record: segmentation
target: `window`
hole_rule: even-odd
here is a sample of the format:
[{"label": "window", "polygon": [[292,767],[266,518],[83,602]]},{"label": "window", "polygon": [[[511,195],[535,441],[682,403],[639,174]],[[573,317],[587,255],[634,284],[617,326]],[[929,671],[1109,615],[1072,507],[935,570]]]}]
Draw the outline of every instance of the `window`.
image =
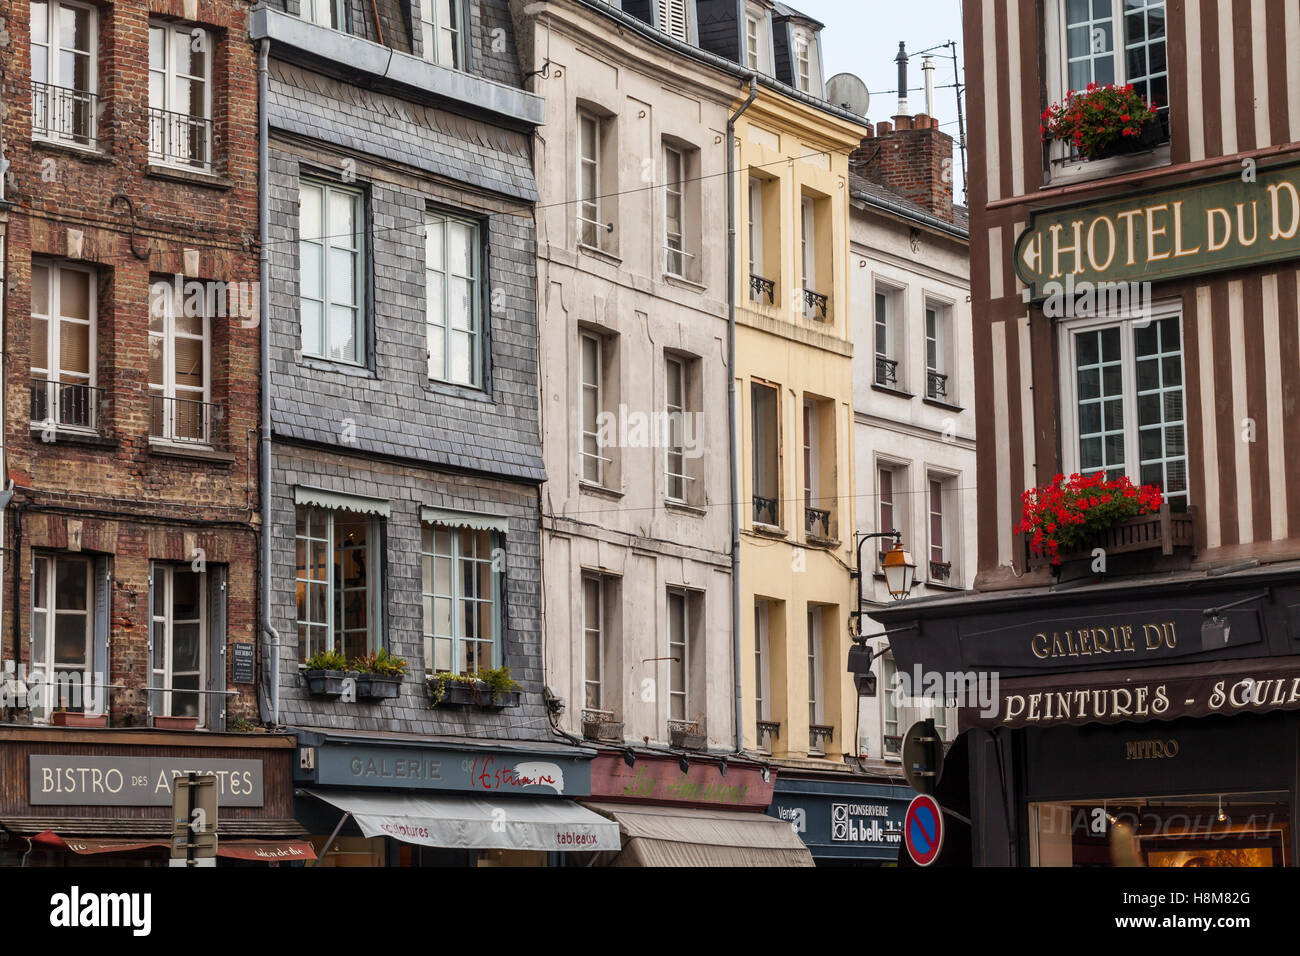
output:
[{"label": "window", "polygon": [[680,589],[669,589],[667,596],[668,612],[668,650],[670,677],[669,720],[688,720],[690,696],[690,673],[691,601],[687,592]]},{"label": "window", "polygon": [[501,538],[498,532],[425,523],[422,528],[422,547],[425,673],[447,672],[470,674],[500,666],[499,639],[502,628],[501,587],[493,567],[494,551],[501,546]]},{"label": "window", "polygon": [[895,695],[895,685],[897,681],[897,666],[892,657],[883,657],[882,663],[881,699],[882,703],[883,751],[886,756],[892,755],[896,757],[900,754],[902,738],[899,712]]},{"label": "window", "polygon": [[834,402],[806,397],[803,404],[803,445],[802,449],[804,528],[807,535],[830,540],[833,530],[833,508],[835,500],[834,471]]},{"label": "window", "polygon": [[325,27],[338,30],[344,29],[344,21],[342,13],[342,6],[339,0],[299,0],[300,8],[300,17]]},{"label": "window", "polygon": [[879,520],[877,531],[883,533],[898,530],[900,525],[899,516],[895,509],[895,473],[892,468],[880,467],[878,474]]},{"label": "window", "polygon": [[[907,532],[907,470],[905,466],[891,462],[880,462],[877,467],[878,523],[877,532],[884,533],[894,531]],[[878,554],[882,560],[886,549],[892,544],[886,540],[879,543],[882,550]]]},{"label": "window", "polygon": [[779,443],[778,390],[774,387],[756,382],[751,384],[753,522],[776,527],[781,527],[779,479]]},{"label": "window", "polygon": [[32,591],[31,682],[40,690],[31,706],[38,719],[47,720],[52,709],[57,706],[76,708],[88,707],[92,701],[86,689],[85,679],[93,665],[93,625],[94,611],[93,562],[86,558],[61,555],[37,555],[34,560]]},{"label": "window", "polygon": [[481,298],[479,286],[480,260],[479,224],[474,221],[431,212],[426,217],[425,235],[428,356],[429,378],[474,387],[480,387],[482,360]]},{"label": "window", "polygon": [[925,306],[926,396],[932,400],[948,401],[955,397],[951,385],[950,365],[951,327],[950,308],[928,301]]},{"label": "window", "polygon": [[688,446],[693,449],[698,446],[700,436],[695,432],[691,414],[688,410],[690,403],[690,380],[695,363],[683,356],[669,355],[665,357],[667,440],[665,455],[667,496],[670,500],[684,502],[688,499],[690,487],[697,477],[688,472]]},{"label": "window", "polygon": [[795,84],[798,90],[805,93],[811,93],[811,73],[808,37],[802,33],[796,33],[794,39]]},{"label": "window", "polygon": [[927,479],[928,530],[929,536],[929,581],[946,584],[952,581],[953,548],[950,500],[953,496],[952,479],[932,474]]},{"label": "window", "polygon": [[765,254],[764,217],[765,181],[761,178],[751,174],[748,181],[748,207],[749,211],[748,236],[750,286],[750,299],[757,303],[765,301],[769,306],[774,304],[775,296],[775,280],[765,276]]},{"label": "window", "polygon": [[464,69],[463,15],[460,0],[419,0],[423,55],[426,60],[455,69]]},{"label": "window", "polygon": [[300,664],[320,652],[339,651],[349,660],[376,651],[381,646],[380,553],[381,530],[378,519],[353,512],[300,504],[296,514],[297,586],[297,626]]},{"label": "window", "polygon": [[610,459],[604,456],[604,437],[601,426],[601,415],[605,407],[604,383],[605,379],[604,342],[602,336],[589,332],[582,332],[579,336],[581,371],[581,413],[582,442],[580,455],[582,481],[597,485],[604,485],[607,477],[606,472]]},{"label": "window", "polygon": [[30,4],[32,125],[35,137],[90,147],[96,146],[97,106],[97,14],[94,7],[76,3],[36,0]]},{"label": "window", "polygon": [[151,287],[149,336],[150,364],[151,438],[180,443],[211,444],[216,408],[209,403],[210,318],[207,314],[207,296],[186,294],[181,276],[172,281],[158,278]]},{"label": "window", "polygon": [[752,14],[746,14],[746,64],[749,69],[757,71],[760,67],[760,27],[758,18]]},{"label": "window", "polygon": [[809,738],[809,753],[824,754],[824,735],[810,728],[823,726],[823,667],[822,612],[820,608],[810,606],[807,611],[807,654]]},{"label": "window", "polygon": [[683,181],[685,177],[685,162],[681,150],[665,146],[665,252],[666,260],[665,271],[670,275],[681,277],[685,275],[684,261],[687,254],[684,250],[684,228]]},{"label": "window", "polygon": [[212,140],[211,79],[212,35],[203,29],[172,23],[151,23],[149,29],[149,153],[151,162],[208,170],[211,165]]},{"label": "window", "polygon": [[816,253],[814,211],[813,201],[807,197],[802,197],[800,202],[802,286],[805,292],[804,300],[804,315],[810,318],[813,314],[814,303],[809,300],[808,291],[815,291],[816,281]]},{"label": "window", "polygon": [[[770,680],[771,676],[770,625],[771,606],[769,601],[760,599],[755,601],[754,611],[755,655],[755,709],[756,719],[760,721],[770,721],[770,705],[771,697]],[[764,742],[764,735],[760,733],[758,737],[760,745]]]},{"label": "window", "polygon": [[[1132,84],[1139,94],[1155,103],[1164,123],[1163,138],[1168,139],[1169,84],[1167,54],[1165,0],[1063,0],[1062,4],[1048,4],[1049,17],[1056,21],[1057,42],[1048,46],[1056,77],[1050,97],[1062,102],[1069,90],[1082,91],[1090,84]],[[1053,147],[1053,163],[1078,163],[1080,157],[1067,151],[1067,144],[1059,143]]]},{"label": "window", "polygon": [[897,301],[900,295],[897,291],[878,285],[874,292],[875,365],[874,383],[883,387],[901,390],[903,383],[900,374],[900,337],[898,328]]},{"label": "window", "polygon": [[302,347],[303,355],[359,365],[365,361],[363,234],[363,205],[361,192],[320,182],[302,180],[300,187],[299,218],[299,277]]},{"label": "window", "polygon": [[601,179],[602,139],[602,121],[591,113],[580,112],[578,117],[579,135],[578,201],[578,231],[580,244],[600,249],[606,226],[602,221]]},{"label": "window", "polygon": [[31,323],[31,422],[50,424],[58,427],[91,431],[99,426],[99,389],[95,387],[96,375],[96,301],[98,289],[94,270],[81,266],[35,260],[32,266]]},{"label": "window", "polygon": [[661,29],[671,36],[683,42],[690,42],[690,24],[687,5],[688,0],[659,0],[659,4],[662,18]]},{"label": "window", "polygon": [[1061,327],[1070,358],[1063,407],[1078,409],[1077,418],[1070,422],[1076,429],[1067,466],[1085,474],[1103,471],[1111,478],[1126,475],[1137,484],[1153,484],[1161,487],[1173,511],[1185,510],[1188,504],[1186,427],[1184,401],[1181,317],[1174,308],[1164,307],[1149,321],[1083,320]]},{"label": "window", "polygon": [[165,716],[198,718],[198,726],[205,726],[205,711],[202,690],[207,684],[206,663],[208,651],[207,621],[205,612],[207,583],[205,573],[193,571],[189,566],[156,565],[153,569],[152,648],[153,687],[161,688],[158,715]]},{"label": "window", "polygon": [[583,595],[583,642],[584,708],[601,709],[604,702],[603,686],[604,660],[604,596],[601,578],[593,575],[584,575],[582,579]]}]

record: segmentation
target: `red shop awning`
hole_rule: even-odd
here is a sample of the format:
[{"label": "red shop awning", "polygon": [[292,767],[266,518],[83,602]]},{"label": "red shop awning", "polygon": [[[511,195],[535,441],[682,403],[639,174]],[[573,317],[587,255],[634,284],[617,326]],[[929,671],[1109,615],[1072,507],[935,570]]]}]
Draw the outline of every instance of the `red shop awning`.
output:
[{"label": "red shop awning", "polygon": [[[219,857],[265,862],[310,861],[317,859],[311,843],[294,840],[219,839],[217,853]],[[62,836],[48,829],[31,837],[33,844],[65,850],[82,855],[129,852],[150,848],[165,848],[170,845],[166,838],[152,837],[137,838]]]}]

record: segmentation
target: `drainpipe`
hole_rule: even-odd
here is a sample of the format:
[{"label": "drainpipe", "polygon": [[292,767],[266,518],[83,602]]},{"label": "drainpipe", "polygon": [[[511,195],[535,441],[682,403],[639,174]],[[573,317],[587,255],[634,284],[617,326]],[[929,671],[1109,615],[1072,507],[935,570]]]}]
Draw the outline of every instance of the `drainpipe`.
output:
[{"label": "drainpipe", "polygon": [[271,670],[269,706],[264,694],[259,696],[264,722],[268,719],[273,727],[279,727],[280,673],[280,636],[271,621],[271,457],[269,325],[269,137],[268,104],[270,39],[261,39],[258,53],[258,91],[259,113],[258,152],[258,197],[260,261],[259,268],[259,297],[261,430],[259,471],[261,526],[261,626],[264,638],[263,667],[270,661]]},{"label": "drainpipe", "polygon": [[751,73],[748,97],[735,113],[730,116],[726,128],[726,153],[728,240],[728,361],[729,472],[731,485],[731,568],[735,753],[743,753],[743,704],[741,670],[739,549],[740,543],[740,506],[736,398],[736,285],[737,277],[736,254],[736,197],[734,132],[736,122],[757,97],[757,76]]}]

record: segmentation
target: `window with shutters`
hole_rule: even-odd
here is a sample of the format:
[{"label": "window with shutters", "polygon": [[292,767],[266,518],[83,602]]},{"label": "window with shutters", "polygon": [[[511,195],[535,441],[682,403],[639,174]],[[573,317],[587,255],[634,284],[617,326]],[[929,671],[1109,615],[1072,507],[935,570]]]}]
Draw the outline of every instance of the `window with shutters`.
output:
[{"label": "window with shutters", "polygon": [[691,42],[689,7],[689,0],[659,0],[659,7],[661,19],[660,28],[670,36],[683,42]]},{"label": "window with shutters", "polygon": [[208,703],[220,707],[220,701],[206,699],[208,656],[208,584],[206,572],[195,572],[190,565],[154,565],[152,585],[153,604],[151,618],[153,687],[159,689],[155,714],[166,717],[195,717],[199,728],[207,726]]},{"label": "window with shutters", "polygon": [[31,286],[31,351],[30,412],[32,425],[93,433],[101,427],[101,390],[96,387],[97,371],[96,350],[97,272],[92,268],[59,261],[33,260]]},{"label": "window with shutters", "polygon": [[53,709],[90,710],[93,698],[87,685],[93,668],[95,594],[93,584],[94,563],[87,557],[61,554],[39,554],[34,557],[31,597],[31,670],[28,689],[34,719],[47,722]]}]

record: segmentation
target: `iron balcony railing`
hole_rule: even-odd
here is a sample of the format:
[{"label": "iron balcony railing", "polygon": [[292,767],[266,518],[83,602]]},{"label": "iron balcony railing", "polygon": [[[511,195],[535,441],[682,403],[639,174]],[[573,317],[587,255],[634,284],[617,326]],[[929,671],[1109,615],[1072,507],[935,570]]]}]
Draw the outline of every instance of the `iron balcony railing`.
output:
[{"label": "iron balcony railing", "polygon": [[750,291],[751,299],[758,301],[765,295],[770,305],[774,305],[775,281],[754,274],[750,274]]},{"label": "iron balcony railing", "polygon": [[99,432],[104,418],[102,412],[106,394],[105,390],[88,384],[52,381],[44,379],[33,379],[30,383],[30,420],[33,427],[53,426],[60,428]]},{"label": "iron balcony railing", "polygon": [[203,170],[210,169],[213,132],[213,122],[207,118],[153,108],[148,111],[150,161],[154,162]]},{"label": "iron balcony railing", "polygon": [[96,144],[96,119],[98,98],[96,94],[32,80],[31,84],[32,106],[32,128],[34,136],[94,148]]},{"label": "iron balcony railing", "polygon": [[927,396],[932,399],[935,399],[947,397],[947,387],[948,375],[932,370],[927,370]]},{"label": "iron balcony railing", "polygon": [[218,445],[218,425],[224,418],[224,407],[216,403],[151,394],[151,438],[182,445],[197,445],[214,448]]},{"label": "iron balcony railing", "polygon": [[803,289],[802,293],[805,309],[805,314],[815,318],[818,311],[822,321],[827,320],[828,296],[809,289]]},{"label": "iron balcony railing", "polygon": [[755,522],[772,526],[778,526],[777,507],[777,499],[753,495],[753,518]]},{"label": "iron balcony railing", "polygon": [[892,387],[897,387],[897,371],[898,361],[877,355],[876,359],[875,380],[877,384]]},{"label": "iron balcony railing", "polygon": [[806,533],[824,538],[830,538],[830,510],[805,507],[805,529]]},{"label": "iron balcony railing", "polygon": [[929,563],[929,576],[932,581],[946,582],[950,579],[951,573],[951,562],[931,560]]}]

